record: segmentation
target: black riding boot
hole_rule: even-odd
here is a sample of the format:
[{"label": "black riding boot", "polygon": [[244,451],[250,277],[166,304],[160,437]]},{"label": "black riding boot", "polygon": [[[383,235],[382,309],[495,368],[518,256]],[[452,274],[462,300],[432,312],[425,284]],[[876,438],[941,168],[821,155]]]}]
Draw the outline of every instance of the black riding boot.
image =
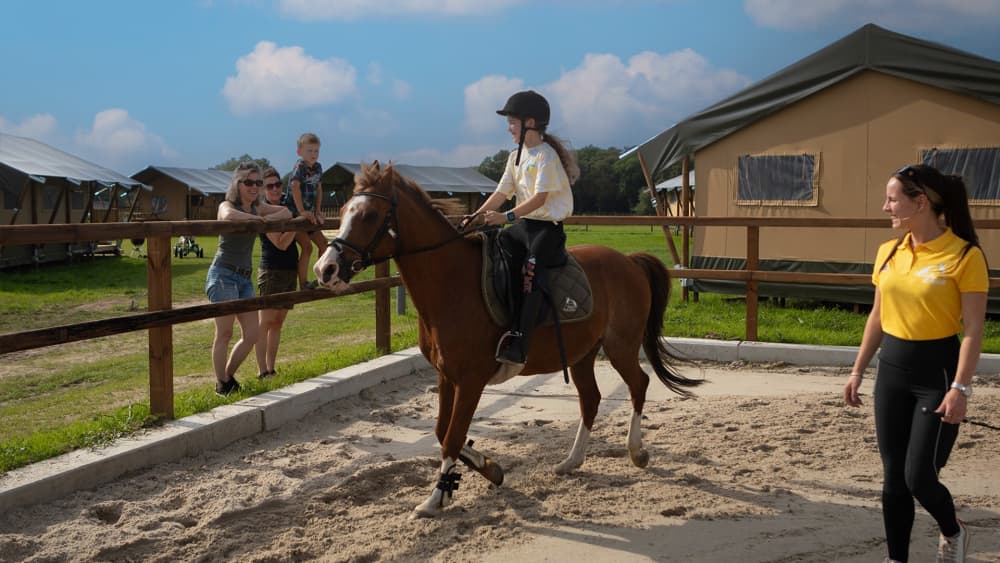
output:
[{"label": "black riding boot", "polygon": [[516,365],[525,365],[528,348],[528,344],[531,334],[537,323],[544,301],[543,291],[535,287],[531,292],[524,295],[520,313],[511,330],[502,336],[498,345],[496,360],[501,363]]}]

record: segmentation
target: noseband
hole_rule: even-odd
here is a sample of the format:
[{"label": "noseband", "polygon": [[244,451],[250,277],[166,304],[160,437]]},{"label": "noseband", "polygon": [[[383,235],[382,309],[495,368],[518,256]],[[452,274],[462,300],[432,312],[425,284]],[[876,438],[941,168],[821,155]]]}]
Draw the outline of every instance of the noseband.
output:
[{"label": "noseband", "polygon": [[[469,234],[493,230],[499,228],[492,226],[481,226],[468,231],[461,227],[455,235],[433,244],[404,252],[400,248],[401,242],[399,236],[397,186],[393,184],[390,196],[369,192],[356,192],[353,196],[366,196],[385,200],[390,203],[390,209],[370,243],[362,249],[340,237],[336,237],[330,241],[330,245],[342,252],[344,248],[349,249],[359,258],[350,264],[353,273],[357,273],[372,265],[392,259],[434,250],[464,238]],[[395,240],[395,247],[392,253],[384,257],[374,258],[371,253],[382,241],[387,234]]]},{"label": "noseband", "polygon": [[[367,196],[385,200],[390,203],[390,210],[385,216],[382,224],[371,241],[365,248],[361,249],[340,237],[336,237],[329,242],[340,252],[347,248],[357,255],[358,259],[351,263],[351,271],[357,273],[376,263],[386,261],[394,255],[399,255],[399,248],[397,210],[397,189],[393,184],[391,196],[386,196],[378,193],[368,192],[356,192],[354,196]],[[372,258],[372,251],[379,245],[387,234],[396,240],[396,248],[394,252],[385,258],[377,259]],[[393,223],[397,224],[393,230]]]}]

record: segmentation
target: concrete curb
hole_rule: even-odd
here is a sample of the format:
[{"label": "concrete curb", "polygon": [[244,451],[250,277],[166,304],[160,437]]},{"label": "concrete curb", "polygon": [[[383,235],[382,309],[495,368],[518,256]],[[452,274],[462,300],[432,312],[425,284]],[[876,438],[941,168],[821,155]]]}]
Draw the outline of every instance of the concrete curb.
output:
[{"label": "concrete curb", "polygon": [[[279,389],[168,423],[141,435],[121,440],[108,447],[77,451],[12,471],[0,478],[0,511],[7,511],[15,507],[51,501],[81,490],[90,489],[111,481],[126,473],[224,447],[243,438],[274,429],[302,417],[330,402],[354,395],[369,387],[429,368],[429,364],[417,348],[411,348]],[[723,362],[783,362],[791,364],[838,366],[852,366],[858,347],[801,345],[680,338],[668,338],[667,344],[687,358]],[[1000,354],[982,354],[978,373],[1000,374]]]},{"label": "concrete curb", "polygon": [[16,507],[54,500],[81,490],[90,489],[111,481],[128,472],[212,450],[220,449],[234,442],[298,419],[329,402],[359,393],[363,389],[431,367],[417,348],[411,348],[270,392],[167,423],[141,435],[121,440],[108,447],[76,451],[12,471],[0,478],[0,513]]}]

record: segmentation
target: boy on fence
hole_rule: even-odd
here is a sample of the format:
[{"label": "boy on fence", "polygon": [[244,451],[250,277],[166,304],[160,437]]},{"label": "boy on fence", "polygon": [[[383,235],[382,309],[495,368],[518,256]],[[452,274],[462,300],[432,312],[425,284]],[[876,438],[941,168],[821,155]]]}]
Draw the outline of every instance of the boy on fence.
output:
[{"label": "boy on fence", "polygon": [[[298,138],[297,153],[299,157],[294,166],[288,181],[288,193],[286,197],[286,204],[295,217],[302,215],[315,225],[322,225],[325,220],[321,212],[322,192],[321,176],[323,169],[318,160],[320,145],[320,139],[314,133],[305,133]],[[297,233],[295,240],[301,249],[298,266],[299,289],[314,289],[318,283],[308,281],[308,271],[311,255],[311,243],[315,243],[320,255],[326,250],[327,242],[321,230],[316,230]]]}]

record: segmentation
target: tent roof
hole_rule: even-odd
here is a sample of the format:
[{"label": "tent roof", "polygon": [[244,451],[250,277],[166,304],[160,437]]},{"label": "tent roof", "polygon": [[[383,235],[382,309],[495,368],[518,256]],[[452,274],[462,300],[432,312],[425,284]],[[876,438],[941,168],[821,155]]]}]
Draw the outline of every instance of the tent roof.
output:
[{"label": "tent roof", "polygon": [[[475,167],[418,166],[402,164],[393,164],[394,168],[403,176],[419,184],[425,191],[432,192],[471,193],[491,193],[497,188],[497,183],[479,172]],[[360,172],[361,168],[360,164],[338,162],[324,173],[347,173],[352,176]]]},{"label": "tent roof", "polygon": [[33,139],[0,133],[0,165],[25,176],[40,178],[64,178],[74,183],[93,181],[106,185],[118,185],[130,187],[140,186],[147,188],[140,182],[109,169],[90,162]]},{"label": "tent roof", "polygon": [[158,177],[167,176],[205,195],[214,194],[224,194],[227,190],[232,177],[232,172],[212,169],[200,169],[159,166],[149,166],[131,177],[135,179],[151,185]]},{"label": "tent roof", "polygon": [[896,33],[870,23],[841,39],[731,96],[687,118],[623,154],[623,158],[638,149],[652,175],[700,149],[789,105],[866,70],[876,71],[974,97],[995,104],[1000,104],[1000,62],[935,43]]},{"label": "tent roof", "polygon": [[[656,191],[669,190],[673,190],[682,188],[682,183],[683,175],[678,175],[655,185]],[[692,170],[688,172],[689,185],[693,190],[695,187],[695,171]]]}]

